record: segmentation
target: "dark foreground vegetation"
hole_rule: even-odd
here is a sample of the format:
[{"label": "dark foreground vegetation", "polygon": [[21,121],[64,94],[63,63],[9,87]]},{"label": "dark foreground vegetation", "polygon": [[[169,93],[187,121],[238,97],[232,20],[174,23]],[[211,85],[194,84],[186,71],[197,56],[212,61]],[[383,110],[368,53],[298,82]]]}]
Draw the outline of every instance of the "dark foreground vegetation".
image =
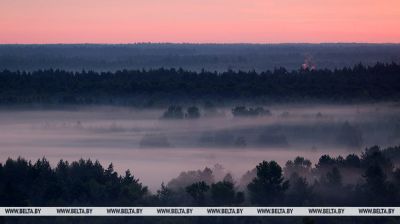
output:
[{"label": "dark foreground vegetation", "polygon": [[[20,158],[15,160],[11,159],[0,165],[0,206],[183,206],[398,206],[400,202],[400,168],[392,162],[391,157],[400,157],[400,147],[392,147],[384,149],[375,146],[367,149],[360,155],[351,154],[344,157],[333,158],[328,155],[321,156],[317,164],[313,167],[309,160],[299,157],[287,162],[283,168],[274,161],[262,161],[254,170],[248,171],[237,183],[229,173],[221,180],[216,180],[211,169],[206,168],[202,171],[194,171],[184,172],[167,184],[162,184],[160,189],[156,192],[152,193],[135,178],[130,171],[126,171],[125,175],[120,175],[115,172],[112,165],[105,169],[98,161],[82,160],[69,163],[61,160],[56,167],[52,168],[47,160],[43,158],[33,163]],[[376,219],[327,219],[322,223],[376,223],[389,223],[400,220],[394,218]],[[231,218],[229,223],[247,223],[251,220],[263,223],[291,223],[296,219],[279,220],[268,218]],[[192,222],[211,222],[205,218],[191,219],[175,218],[175,221]],[[297,220],[293,223],[313,223],[320,218]],[[213,218],[213,222],[223,222],[221,218]],[[162,222],[161,218],[146,221]]]},{"label": "dark foreground vegetation", "polygon": [[4,164],[0,164],[0,206],[41,206],[60,205],[125,206],[148,206],[152,205],[189,206],[213,205],[220,206],[248,205],[273,206],[395,206],[400,203],[400,168],[392,162],[391,157],[396,161],[400,156],[400,147],[391,147],[383,149],[376,146],[366,149],[360,156],[351,153],[345,157],[332,157],[328,155],[322,155],[315,166],[308,160],[301,156],[289,161],[282,167],[274,161],[263,161],[237,181],[228,172],[222,180],[217,180],[212,169],[207,168],[203,170],[183,172],[167,184],[162,184],[158,192],[152,193],[136,179],[128,169],[123,176],[114,171],[112,163],[106,169],[97,161],[83,160],[71,162],[60,160],[56,167],[52,168],[47,160],[43,158],[33,163],[22,158],[6,160]]},{"label": "dark foreground vegetation", "polygon": [[[247,100],[263,102],[278,101],[308,101],[341,102],[398,100],[400,96],[400,65],[394,63],[388,64],[377,63],[373,66],[364,66],[360,64],[350,68],[348,67],[333,70],[321,69],[302,69],[289,71],[284,68],[278,68],[272,71],[259,72],[251,71],[246,72],[242,71],[210,72],[206,71],[194,72],[178,69],[134,70],[125,70],[113,72],[97,72],[89,71],[73,72],[61,70],[39,70],[31,72],[4,70],[0,72],[0,104],[6,105],[13,104],[31,104],[35,103],[48,104],[123,104],[141,106],[154,106],[180,102],[203,102],[214,101],[213,103],[227,102],[236,100]],[[259,113],[255,111],[246,111],[250,113]]]}]

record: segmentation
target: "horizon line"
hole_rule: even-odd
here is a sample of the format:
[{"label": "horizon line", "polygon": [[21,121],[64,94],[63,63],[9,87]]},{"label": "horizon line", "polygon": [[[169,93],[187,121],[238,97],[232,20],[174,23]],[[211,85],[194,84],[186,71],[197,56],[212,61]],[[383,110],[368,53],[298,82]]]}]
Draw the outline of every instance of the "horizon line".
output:
[{"label": "horizon line", "polygon": [[104,42],[73,42],[69,43],[61,42],[55,43],[0,43],[0,45],[138,45],[151,44],[158,45],[156,44],[175,45],[292,45],[313,45],[334,44],[354,44],[377,45],[399,45],[400,42],[122,42],[118,43]]}]

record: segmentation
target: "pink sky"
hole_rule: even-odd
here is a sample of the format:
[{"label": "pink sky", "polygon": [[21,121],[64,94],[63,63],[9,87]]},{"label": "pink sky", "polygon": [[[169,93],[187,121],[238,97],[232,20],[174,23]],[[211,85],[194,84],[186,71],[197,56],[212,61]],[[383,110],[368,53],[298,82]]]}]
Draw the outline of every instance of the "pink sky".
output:
[{"label": "pink sky", "polygon": [[240,42],[263,43],[310,42],[312,43],[327,42],[371,42],[380,43],[385,42],[400,43],[400,0],[0,0],[0,43],[118,43],[151,42],[235,43]]}]

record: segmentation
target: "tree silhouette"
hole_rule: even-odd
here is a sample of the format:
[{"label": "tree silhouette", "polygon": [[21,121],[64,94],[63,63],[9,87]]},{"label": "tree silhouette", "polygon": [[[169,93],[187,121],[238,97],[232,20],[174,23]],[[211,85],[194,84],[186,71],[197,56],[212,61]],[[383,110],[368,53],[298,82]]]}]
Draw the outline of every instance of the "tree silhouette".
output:
[{"label": "tree silhouette", "polygon": [[51,168],[49,162],[44,158],[37,161],[33,164],[19,157],[17,160],[8,159],[4,165],[0,164],[1,168],[0,177],[0,189],[5,189],[0,192],[1,204],[11,206],[29,206],[33,205],[38,206],[58,205],[62,206],[81,205],[131,205],[140,204],[142,200],[148,193],[147,187],[142,186],[138,179],[134,178],[130,171],[126,171],[125,176],[119,176],[115,173],[111,164],[106,171],[97,160],[94,164],[91,160],[81,160],[70,163],[61,160],[54,169]]},{"label": "tree silhouette", "polygon": [[161,187],[158,191],[157,189],[157,196],[158,200],[161,205],[170,205],[174,203],[174,198],[173,200],[174,193],[173,191],[166,186],[165,187],[164,181],[161,185]]},{"label": "tree silhouette", "polygon": [[167,119],[182,119],[184,118],[184,114],[182,108],[183,107],[173,105],[168,107],[167,111],[165,111],[162,117],[162,118]]},{"label": "tree silhouette", "polygon": [[289,181],[290,185],[287,192],[287,203],[294,206],[306,206],[306,205],[311,203],[313,199],[313,189],[309,185],[307,182],[306,178],[300,176],[295,172],[290,176]]},{"label": "tree silhouette", "polygon": [[251,108],[247,108],[244,106],[238,106],[232,109],[232,113],[235,117],[238,116],[248,116],[246,117],[253,116],[260,116],[271,115],[271,112],[268,110],[266,110],[262,107]]},{"label": "tree silhouette", "polygon": [[192,106],[188,108],[187,109],[186,117],[190,119],[195,119],[200,117],[200,112],[198,108],[194,106]]},{"label": "tree silhouette", "polygon": [[311,164],[312,165],[311,161],[306,159],[303,157],[296,157],[293,161],[291,160],[287,161],[284,168],[284,173],[286,177],[291,177],[292,174],[296,173],[296,175],[299,175],[303,177],[307,177],[310,174],[312,166],[311,168]]},{"label": "tree silhouette", "polygon": [[332,187],[341,187],[342,185],[342,177],[340,173],[338,168],[336,167],[334,167],[331,171],[326,174],[327,184]]},{"label": "tree silhouette", "polygon": [[282,198],[285,192],[289,186],[289,182],[284,180],[282,172],[282,168],[274,161],[269,162],[265,161],[256,166],[257,172],[257,176],[247,187],[249,191],[251,201],[256,204],[263,205],[270,205],[275,203],[278,199]]},{"label": "tree silhouette", "polygon": [[194,183],[186,187],[186,192],[192,197],[195,204],[198,205],[203,205],[205,202],[205,194],[210,188],[210,186],[208,185],[203,181],[195,183]]},{"label": "tree silhouette", "polygon": [[232,182],[224,181],[220,181],[211,185],[211,197],[213,201],[214,201],[216,205],[233,205],[237,199],[235,198],[236,194],[234,189],[234,185]]},{"label": "tree silhouette", "polygon": [[365,184],[361,186],[363,193],[364,198],[366,199],[368,204],[374,206],[381,206],[396,205],[398,201],[396,199],[396,195],[398,195],[396,187],[393,183],[388,182],[387,177],[381,167],[376,165],[370,165],[366,170],[364,176],[365,180]]}]

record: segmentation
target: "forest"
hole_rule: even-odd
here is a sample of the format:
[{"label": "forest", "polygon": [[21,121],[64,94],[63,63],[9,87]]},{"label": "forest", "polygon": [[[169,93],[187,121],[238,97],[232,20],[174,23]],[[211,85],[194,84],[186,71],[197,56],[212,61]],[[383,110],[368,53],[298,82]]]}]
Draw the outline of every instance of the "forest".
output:
[{"label": "forest", "polygon": [[181,68],[192,71],[201,71],[202,67],[208,70],[221,72],[231,69],[236,71],[241,70],[246,71],[254,69],[259,72],[276,68],[283,67],[289,70],[297,69],[306,61],[321,69],[332,69],[350,66],[361,62],[366,65],[372,65],[378,61],[383,63],[400,62],[399,52],[400,44],[337,43],[305,44],[226,44],[154,43],[136,43],[134,44],[5,44],[0,44],[0,70],[9,69],[13,71],[20,70],[32,71],[40,69],[57,68],[70,71],[90,70],[99,71],[115,71],[125,68],[129,70],[167,68]]},{"label": "forest", "polygon": [[[262,160],[254,169],[249,171],[238,181],[234,180],[229,173],[221,181],[215,181],[213,172],[209,167],[202,170],[182,172],[178,177],[163,185],[155,192],[150,192],[131,171],[127,170],[124,175],[118,174],[111,164],[106,168],[97,161],[83,159],[71,162],[60,160],[55,167],[51,167],[49,161],[43,158],[33,162],[21,158],[13,159],[9,158],[4,164],[0,164],[0,206],[397,206],[400,202],[400,170],[397,164],[392,162],[391,157],[400,155],[400,146],[382,149],[375,145],[364,150],[360,155],[352,154],[345,156],[332,157],[328,155],[322,155],[314,166],[308,159],[300,157],[290,160],[283,166],[273,161]],[[242,219],[232,218],[232,223],[249,223],[248,219]],[[315,223],[313,219],[300,219],[299,223]],[[347,223],[327,218],[328,223]],[[390,218],[374,220],[379,224],[383,220],[390,222]],[[375,223],[373,218],[360,223]],[[267,219],[257,219],[261,223],[269,223]],[[216,223],[222,220],[217,219],[212,221]],[[3,217],[3,221],[10,219]],[[202,223],[200,218],[197,222]]]},{"label": "forest", "polygon": [[172,102],[212,102],[217,103],[222,101],[226,103],[243,100],[258,102],[297,102],[301,101],[334,102],[368,102],[398,100],[400,96],[400,65],[395,63],[388,64],[378,63],[373,66],[366,66],[359,64],[353,67],[346,67],[334,70],[305,68],[289,71],[284,68],[277,68],[271,71],[260,72],[250,71],[241,71],[209,72],[204,70],[200,72],[193,72],[181,69],[125,70],[113,72],[102,72],[86,71],[74,72],[62,70],[38,70],[33,72],[4,70],[0,72],[0,105],[18,104],[109,104],[130,105],[148,107],[168,104]]}]

